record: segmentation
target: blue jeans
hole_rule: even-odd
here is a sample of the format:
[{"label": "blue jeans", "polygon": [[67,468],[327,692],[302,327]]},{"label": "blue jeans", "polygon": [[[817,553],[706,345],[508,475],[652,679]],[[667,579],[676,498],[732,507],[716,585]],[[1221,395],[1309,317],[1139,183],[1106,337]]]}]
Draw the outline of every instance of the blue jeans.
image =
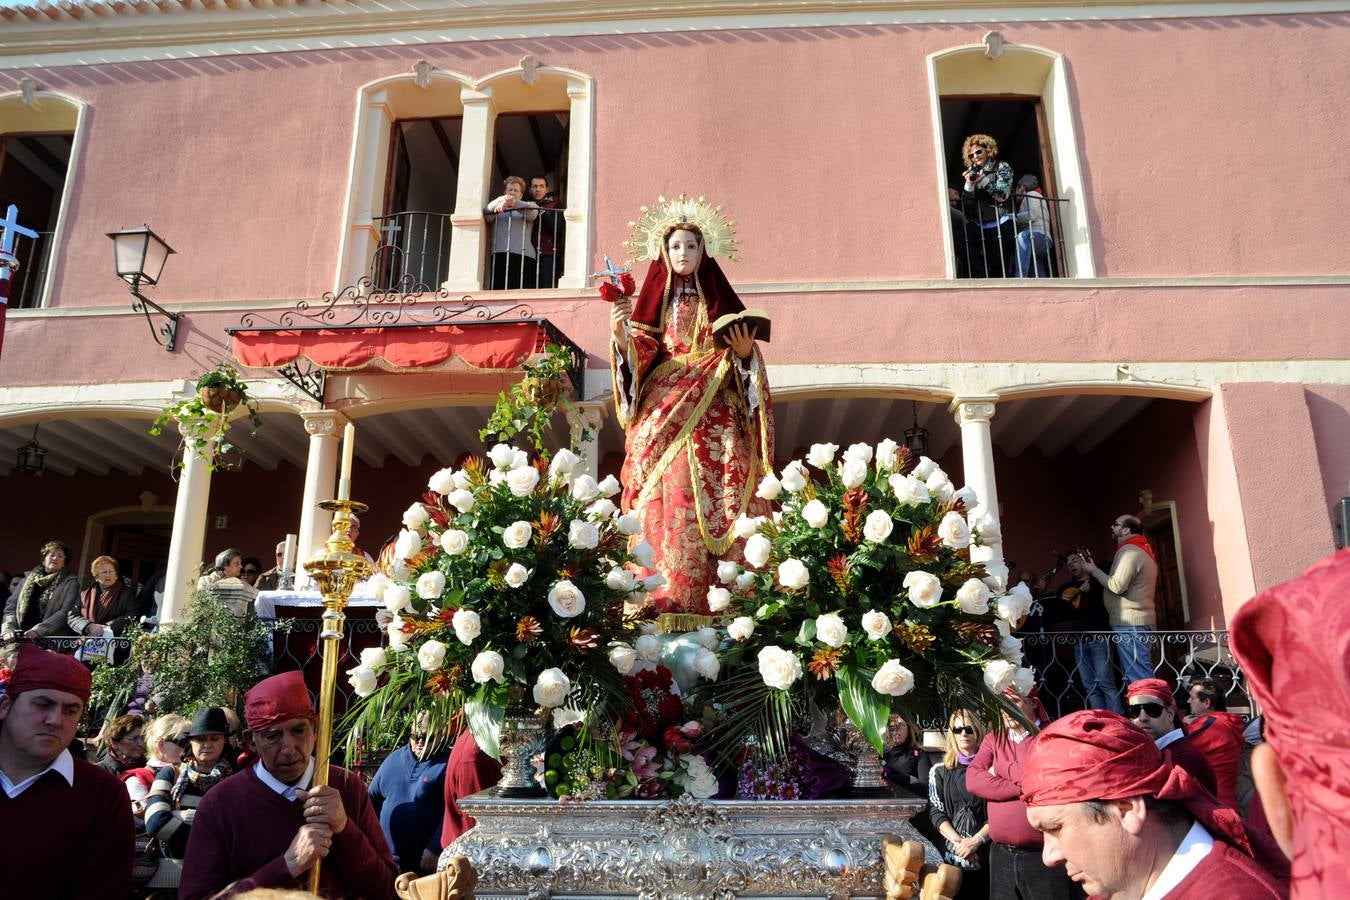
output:
[{"label": "blue jeans", "polygon": [[1016,277],[1051,277],[1053,273],[1050,258],[1051,241],[1048,235],[1039,231],[1022,231],[1016,235]]},{"label": "blue jeans", "polygon": [[1123,713],[1118,691],[1113,675],[1110,646],[1107,635],[1082,634],[1074,647],[1075,662],[1079,679],[1085,692],[1088,707]]},{"label": "blue jeans", "polygon": [[1139,626],[1111,626],[1117,637],[1116,649],[1118,659],[1126,685],[1140,679],[1154,677],[1154,672],[1149,641],[1144,637],[1155,632],[1155,627],[1151,625]]}]

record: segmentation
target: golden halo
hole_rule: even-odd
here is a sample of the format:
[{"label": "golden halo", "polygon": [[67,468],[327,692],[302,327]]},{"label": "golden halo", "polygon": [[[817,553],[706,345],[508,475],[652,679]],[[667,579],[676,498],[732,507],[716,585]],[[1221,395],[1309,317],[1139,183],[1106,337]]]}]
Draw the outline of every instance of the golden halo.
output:
[{"label": "golden halo", "polygon": [[661,243],[666,229],[673,225],[686,223],[697,227],[703,236],[705,253],[714,258],[724,257],[733,260],[739,260],[737,253],[739,241],[734,235],[735,223],[727,218],[720,205],[713,206],[703,195],[695,199],[682,194],[671,201],[659,196],[656,207],[641,207],[642,218],[635,222],[630,221],[631,236],[625,243],[633,261],[644,259],[655,260],[661,258]]}]

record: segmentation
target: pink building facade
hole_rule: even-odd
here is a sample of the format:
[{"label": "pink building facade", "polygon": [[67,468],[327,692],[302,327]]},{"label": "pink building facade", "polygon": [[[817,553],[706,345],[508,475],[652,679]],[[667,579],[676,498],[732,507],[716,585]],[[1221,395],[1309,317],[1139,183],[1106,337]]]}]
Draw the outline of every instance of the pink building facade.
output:
[{"label": "pink building facade", "polygon": [[[1350,492],[1350,255],[1338,204],[1350,4],[1195,4],[1174,18],[1168,4],[1056,7],[1017,4],[965,14],[959,4],[868,4],[806,12],[795,3],[726,3],[683,13],[648,4],[552,3],[211,3],[78,3],[0,10],[0,201],[41,232],[8,313],[0,376],[0,569],[29,568],[44,540],[67,540],[83,566],[106,551],[147,573],[168,563],[172,603],[185,593],[189,569],[228,545],[264,558],[287,532],[313,548],[328,524],[312,503],[333,495],[338,433],[351,420],[359,432],[354,496],[371,504],[363,541],[375,549],[434,470],[480,448],[475,434],[509,374],[475,371],[458,361],[405,370],[378,363],[328,371],[316,398],[271,367],[246,370],[266,419],[238,472],[167,474],[175,440],[147,436],[148,422],[201,372],[235,353],[230,329],[256,328],[363,279],[442,290],[450,305],[546,319],[588,357],[573,427],[598,470],[617,471],[623,438],[608,412],[607,313],[589,275],[621,253],[629,221],[660,196],[707,194],[736,220],[742,259],[725,267],[744,300],[774,316],[773,342],[766,346],[782,462],[818,440],[845,445],[927,429],[931,454],[995,504],[1005,541],[995,550],[1019,569],[1042,571],[1073,546],[1109,559],[1113,516],[1142,514],[1172,580],[1161,628],[1219,629],[1254,592],[1292,576],[1334,548],[1333,506]],[[949,186],[960,183],[960,141],[972,131],[994,135],[1017,176],[1035,173],[1052,206],[1045,279],[971,271]],[[560,248],[556,282],[500,291],[491,282],[491,227],[482,214],[506,175],[545,176],[566,210],[551,221]],[[167,353],[115,274],[108,232],[145,223],[175,248],[152,298],[178,315],[175,350]],[[40,478],[15,472],[14,460],[35,432],[48,455]]]}]

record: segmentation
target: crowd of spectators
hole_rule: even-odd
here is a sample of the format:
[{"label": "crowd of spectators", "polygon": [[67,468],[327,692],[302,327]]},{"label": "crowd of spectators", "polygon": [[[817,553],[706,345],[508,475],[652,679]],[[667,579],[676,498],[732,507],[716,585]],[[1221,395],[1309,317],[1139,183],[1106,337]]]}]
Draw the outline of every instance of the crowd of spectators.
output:
[{"label": "crowd of spectators", "polygon": [[484,208],[485,218],[491,227],[492,238],[488,288],[493,290],[514,289],[556,288],[561,267],[565,230],[562,204],[550,187],[547,178],[541,175],[533,176],[528,183],[521,177],[512,175],[504,179],[502,194],[488,202]]}]

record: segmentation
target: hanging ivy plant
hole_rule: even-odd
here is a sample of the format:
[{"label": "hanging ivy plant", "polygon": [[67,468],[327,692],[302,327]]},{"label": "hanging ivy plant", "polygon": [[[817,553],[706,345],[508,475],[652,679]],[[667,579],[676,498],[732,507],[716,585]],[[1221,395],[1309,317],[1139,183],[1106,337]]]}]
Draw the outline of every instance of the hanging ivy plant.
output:
[{"label": "hanging ivy plant", "polygon": [[535,451],[546,458],[550,455],[545,446],[545,433],[558,406],[569,406],[568,394],[572,386],[568,372],[573,360],[570,351],[561,345],[550,343],[545,346],[542,354],[537,360],[524,364],[525,376],[508,390],[501,392],[493,411],[478,435],[484,444],[511,443],[522,433],[527,434]]},{"label": "hanging ivy plant", "polygon": [[209,470],[237,468],[243,452],[228,437],[230,415],[239,407],[244,408],[249,436],[255,435],[262,424],[256,400],[250,397],[245,383],[235,368],[229,363],[222,363],[195,381],[196,396],[167,405],[152,424],[150,430],[151,436],[159,436],[169,427],[177,428],[182,437],[171,468],[175,472],[182,468],[187,454],[192,453],[205,461]]}]

